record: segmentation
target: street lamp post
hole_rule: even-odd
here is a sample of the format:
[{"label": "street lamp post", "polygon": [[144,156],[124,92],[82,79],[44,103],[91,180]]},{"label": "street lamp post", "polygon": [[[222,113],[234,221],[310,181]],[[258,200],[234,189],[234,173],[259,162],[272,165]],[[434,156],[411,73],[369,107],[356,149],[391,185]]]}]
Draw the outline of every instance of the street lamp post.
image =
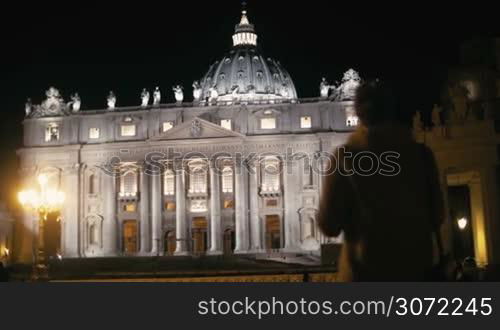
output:
[{"label": "street lamp post", "polygon": [[60,211],[65,199],[64,193],[62,192],[47,186],[48,182],[47,176],[42,174],[37,177],[38,189],[31,189],[19,192],[18,197],[19,201],[24,208],[29,211],[32,212],[39,217],[38,226],[38,230],[37,249],[34,257],[33,274],[34,280],[37,280],[41,278],[48,279],[48,264],[45,255],[44,228],[49,214]]}]

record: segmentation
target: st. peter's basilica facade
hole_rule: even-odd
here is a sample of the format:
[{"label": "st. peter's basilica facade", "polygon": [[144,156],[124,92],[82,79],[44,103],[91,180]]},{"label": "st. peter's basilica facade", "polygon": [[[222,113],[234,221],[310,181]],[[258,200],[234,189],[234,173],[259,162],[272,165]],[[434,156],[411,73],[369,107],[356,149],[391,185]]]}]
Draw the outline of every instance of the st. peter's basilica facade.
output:
[{"label": "st. peter's basilica facade", "polygon": [[[316,220],[321,188],[325,153],[342,144],[359,123],[353,108],[352,96],[361,79],[355,70],[347,70],[338,86],[329,85],[323,78],[317,98],[300,99],[291,77],[278,61],[263,56],[257,46],[257,35],[244,10],[233,36],[233,46],[186,94],[182,86],[175,86],[173,90],[177,103],[161,104],[161,89],[141,93],[141,106],[119,107],[119,95],[110,92],[104,109],[80,110],[81,98],[75,93],[67,103],[55,87],[46,91],[46,100],[39,105],[26,104],[26,118],[24,122],[24,147],[18,151],[24,184],[30,185],[37,174],[44,173],[49,179],[48,185],[65,191],[66,200],[59,217],[60,243],[57,249],[62,258],[81,258],[119,256],[261,254],[319,254],[321,244],[330,241],[317,229]],[[434,149],[442,175],[443,191],[449,185],[469,185],[471,189],[473,231],[476,257],[481,264],[500,257],[489,234],[497,230],[496,187],[496,134],[490,121],[457,120],[447,126],[439,121],[431,131],[423,130],[417,117],[414,125],[416,137]],[[27,212],[23,220],[25,233],[19,256],[21,261],[30,262],[37,245],[38,219]],[[451,220],[445,232],[451,235],[453,224]]]}]

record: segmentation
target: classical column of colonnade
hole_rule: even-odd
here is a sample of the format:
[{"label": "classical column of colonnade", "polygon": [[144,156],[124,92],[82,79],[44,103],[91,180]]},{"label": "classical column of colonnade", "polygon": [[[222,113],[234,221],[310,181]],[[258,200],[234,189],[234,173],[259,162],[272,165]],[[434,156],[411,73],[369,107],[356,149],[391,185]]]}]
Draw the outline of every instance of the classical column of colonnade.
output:
[{"label": "classical column of colonnade", "polygon": [[[258,189],[259,185],[256,165],[252,164],[252,170],[247,171],[241,162],[235,162],[233,174],[234,189],[235,235],[235,253],[259,252],[264,250],[262,221],[259,216]],[[140,189],[140,206],[138,211],[139,217],[138,222],[139,234],[138,255],[153,255],[160,254],[164,235],[162,227],[163,209],[163,196],[162,185],[163,175],[147,175],[142,168],[139,175]],[[117,215],[118,193],[116,178],[110,175],[103,175],[102,193],[103,199],[103,256],[114,256],[120,254],[119,233],[120,228]],[[213,161],[208,163],[208,171],[210,186],[208,221],[209,241],[207,253],[213,255],[222,254],[223,248],[223,236],[221,210],[221,179]],[[188,214],[186,198],[187,169],[183,167],[175,169],[175,194],[176,214],[175,218],[176,242],[175,255],[181,256],[190,254],[188,232]],[[283,175],[284,197],[284,250],[292,250],[297,247],[299,236],[299,222],[297,210],[298,186],[296,170],[295,166],[292,175]]]}]

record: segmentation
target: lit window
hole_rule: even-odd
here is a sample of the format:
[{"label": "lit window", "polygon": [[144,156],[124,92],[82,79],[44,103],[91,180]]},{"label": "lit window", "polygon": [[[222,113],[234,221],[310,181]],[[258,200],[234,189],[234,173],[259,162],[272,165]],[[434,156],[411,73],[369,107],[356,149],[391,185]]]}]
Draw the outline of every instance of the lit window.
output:
[{"label": "lit window", "polygon": [[268,118],[261,118],[261,129],[276,129],[276,118],[270,117]]},{"label": "lit window", "polygon": [[190,176],[190,193],[206,193],[207,189],[207,175],[205,170],[199,167],[193,169]]},{"label": "lit window", "polygon": [[51,142],[58,141],[60,136],[59,125],[55,123],[51,123],[46,127],[45,138],[45,142]]},{"label": "lit window", "polygon": [[166,202],[165,207],[166,210],[169,211],[175,211],[176,209],[176,204],[173,202]]},{"label": "lit window", "polygon": [[358,125],[358,120],[359,120],[357,116],[355,115],[348,115],[346,121],[346,126],[349,127],[353,127]]},{"label": "lit window", "polygon": [[234,201],[232,200],[224,200],[224,209],[230,209],[234,208]]},{"label": "lit window", "polygon": [[170,121],[166,122],[164,122],[163,125],[162,130],[163,132],[167,132],[168,131],[174,127],[174,123]]},{"label": "lit window", "polygon": [[300,118],[300,128],[304,128],[307,129],[312,127],[312,121],[310,116],[304,116]]},{"label": "lit window", "polygon": [[100,129],[98,128],[90,128],[89,131],[89,139],[99,139],[100,137]]},{"label": "lit window", "polygon": [[280,167],[279,160],[275,159],[266,159],[262,168],[262,192],[275,192],[279,191],[280,183]]},{"label": "lit window", "polygon": [[346,110],[346,126],[349,127],[354,127],[358,125],[358,122],[359,120],[353,107],[349,106],[350,107],[346,107],[345,112]]},{"label": "lit window", "polygon": [[137,174],[134,172],[130,171],[125,174],[121,179],[121,188],[120,195],[123,197],[135,197],[137,194]]},{"label": "lit window", "polygon": [[231,168],[229,167],[227,167],[223,169],[222,176],[222,191],[225,193],[232,193],[233,191],[233,172]]},{"label": "lit window", "polygon": [[221,121],[220,126],[228,130],[232,130],[232,120],[230,119],[224,119],[222,120]]},{"label": "lit window", "polygon": [[170,196],[174,195],[175,183],[174,184],[175,178],[175,176],[172,170],[167,170],[164,176],[164,195],[169,196]]},{"label": "lit window", "polygon": [[136,134],[136,126],[134,125],[122,125],[121,128],[121,136],[127,137],[131,136],[135,136]]},{"label": "lit window", "polygon": [[124,207],[124,211],[127,212],[134,212],[136,211],[136,207],[135,204],[126,204]]}]

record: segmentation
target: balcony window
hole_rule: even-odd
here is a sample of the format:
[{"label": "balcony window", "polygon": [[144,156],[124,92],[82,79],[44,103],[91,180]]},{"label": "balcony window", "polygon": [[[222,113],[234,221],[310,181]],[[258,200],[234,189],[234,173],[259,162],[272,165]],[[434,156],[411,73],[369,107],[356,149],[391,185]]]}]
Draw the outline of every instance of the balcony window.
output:
[{"label": "balcony window", "polygon": [[134,125],[122,125],[121,128],[121,136],[124,137],[131,137],[136,135],[136,126]]},{"label": "balcony window", "polygon": [[272,129],[276,129],[276,118],[272,117],[268,117],[266,118],[261,118],[260,123],[261,129],[268,130]]},{"label": "balcony window", "polygon": [[278,159],[266,159],[262,168],[262,192],[267,193],[278,192],[280,188],[280,164]]},{"label": "balcony window", "polygon": [[306,129],[310,129],[312,126],[312,120],[310,116],[302,116],[300,119],[300,128]]},{"label": "balcony window", "polygon": [[192,169],[190,177],[190,187],[189,191],[190,193],[199,194],[203,194],[207,192],[207,175],[206,171],[202,168],[201,167],[197,167],[197,168]]},{"label": "balcony window", "polygon": [[346,126],[349,127],[354,127],[358,125],[358,121],[359,121],[358,117],[355,115],[349,115],[351,116],[347,116],[346,122]]},{"label": "balcony window", "polygon": [[121,179],[120,194],[121,197],[135,197],[137,194],[137,173],[133,172],[134,171],[130,171],[123,175]]},{"label": "balcony window", "polygon": [[172,170],[168,169],[170,170],[167,170],[164,176],[164,195],[169,196],[173,196],[175,193],[175,176]]},{"label": "balcony window", "polygon": [[89,139],[99,139],[100,137],[100,129],[98,128],[90,128],[89,131]]},{"label": "balcony window", "polygon": [[228,130],[232,130],[232,120],[230,119],[224,119],[222,120],[221,121],[220,126]]},{"label": "balcony window", "polygon": [[46,127],[45,136],[45,142],[54,142],[59,140],[60,136],[60,132],[59,125],[55,123],[51,123]]},{"label": "balcony window", "polygon": [[222,191],[225,193],[232,193],[233,191],[233,170],[229,167],[225,167],[222,172]]}]

